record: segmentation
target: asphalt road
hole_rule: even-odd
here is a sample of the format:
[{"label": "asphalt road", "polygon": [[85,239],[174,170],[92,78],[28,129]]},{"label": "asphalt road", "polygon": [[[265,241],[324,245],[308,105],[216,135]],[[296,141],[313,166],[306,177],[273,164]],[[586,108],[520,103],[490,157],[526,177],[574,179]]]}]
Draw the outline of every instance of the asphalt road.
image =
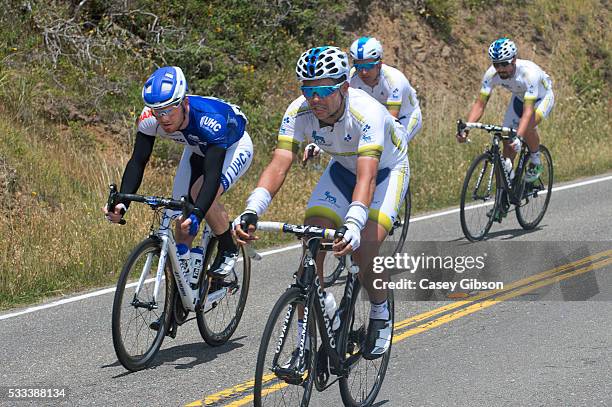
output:
[{"label": "asphalt road", "polygon": [[[490,231],[491,240],[479,246],[466,243],[461,231],[458,213],[431,214],[411,223],[408,249],[425,247],[423,241],[439,241],[442,247],[487,254],[496,267],[495,278],[505,283],[506,290],[491,298],[468,297],[463,301],[449,301],[440,289],[427,301],[414,301],[414,292],[396,291],[396,331],[388,373],[375,406],[472,406],[477,405],[612,406],[612,289],[612,253],[605,253],[612,249],[612,178],[607,180],[554,192],[545,218],[538,229],[524,233],[512,215]],[[0,387],[6,394],[7,386],[21,388],[63,388],[68,396],[64,399],[17,403],[2,395],[1,405],[171,406],[180,405],[249,405],[250,386],[244,384],[253,378],[260,337],[271,306],[291,280],[300,253],[295,249],[269,255],[254,264],[247,308],[233,338],[222,347],[212,348],[202,342],[194,320],[180,328],[176,339],[166,339],[151,369],[129,374],[117,361],[110,336],[112,292],[17,315],[15,309],[0,314]],[[310,406],[342,406],[337,385],[313,395]]]}]

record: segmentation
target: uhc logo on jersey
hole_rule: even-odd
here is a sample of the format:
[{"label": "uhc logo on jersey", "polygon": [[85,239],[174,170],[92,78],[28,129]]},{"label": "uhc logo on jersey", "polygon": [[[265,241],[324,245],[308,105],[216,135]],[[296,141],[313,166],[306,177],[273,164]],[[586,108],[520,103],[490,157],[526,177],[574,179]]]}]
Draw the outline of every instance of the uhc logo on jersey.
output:
[{"label": "uhc logo on jersey", "polygon": [[200,127],[207,127],[212,130],[212,131],[217,132],[221,129],[222,125],[215,119],[207,116],[203,116],[200,120]]}]

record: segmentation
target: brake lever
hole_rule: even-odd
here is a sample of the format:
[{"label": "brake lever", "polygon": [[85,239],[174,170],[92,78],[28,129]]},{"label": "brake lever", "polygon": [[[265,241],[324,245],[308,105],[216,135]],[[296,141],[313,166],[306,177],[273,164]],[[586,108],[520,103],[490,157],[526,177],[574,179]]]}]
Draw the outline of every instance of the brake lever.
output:
[{"label": "brake lever", "polygon": [[[117,204],[117,197],[118,193],[117,189],[116,184],[112,183],[109,185],[110,193],[109,191],[109,196],[107,202],[107,208],[108,212],[114,212],[116,204]],[[118,223],[122,225],[126,225],[126,220],[122,218],[121,218],[119,222]],[[126,212],[122,208],[121,215],[122,215]]]}]

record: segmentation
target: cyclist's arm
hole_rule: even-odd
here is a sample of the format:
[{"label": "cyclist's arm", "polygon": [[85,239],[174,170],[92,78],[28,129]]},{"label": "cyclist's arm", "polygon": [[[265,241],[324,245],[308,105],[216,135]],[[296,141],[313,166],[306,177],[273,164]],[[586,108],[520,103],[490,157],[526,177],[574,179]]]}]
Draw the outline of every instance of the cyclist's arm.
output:
[{"label": "cyclist's arm", "polygon": [[467,122],[478,122],[484,113],[488,97],[483,97],[485,96],[481,95],[480,96],[473,105],[469,113],[467,118]]},{"label": "cyclist's arm", "polygon": [[205,215],[210,208],[217,194],[221,180],[222,170],[226,154],[226,149],[219,145],[211,145],[207,148],[203,166],[203,181],[202,186],[195,200],[195,206],[202,211],[201,214]]},{"label": "cyclist's arm", "polygon": [[379,160],[373,157],[359,157],[357,160],[357,172],[356,185],[352,197],[352,201],[358,201],[363,203],[367,207],[369,207],[373,198],[374,192],[376,188],[376,177],[378,169]]},{"label": "cyclist's arm", "polygon": [[[121,193],[136,193],[142,181],[145,168],[150,158],[153,148],[155,140],[155,137],[147,135],[141,132],[137,132],[133,153],[127,164],[123,174],[120,190]],[[130,203],[125,203],[126,207],[128,207]]]},{"label": "cyclist's arm", "polygon": [[261,187],[266,189],[270,193],[271,197],[274,197],[281,187],[293,162],[297,156],[294,152],[280,148],[276,148],[274,151],[271,162],[267,166],[262,173],[258,182],[257,187]]},{"label": "cyclist's arm", "polygon": [[398,106],[388,106],[387,109],[391,115],[395,118],[397,118],[399,117],[400,107]]}]

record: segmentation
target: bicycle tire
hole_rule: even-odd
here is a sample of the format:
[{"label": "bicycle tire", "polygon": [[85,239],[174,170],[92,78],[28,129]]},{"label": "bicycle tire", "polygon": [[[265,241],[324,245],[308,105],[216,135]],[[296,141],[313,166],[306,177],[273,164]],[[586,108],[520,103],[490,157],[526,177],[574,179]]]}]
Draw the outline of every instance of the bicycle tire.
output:
[{"label": "bicycle tire", "polygon": [[[346,268],[346,257],[342,257],[337,259],[338,262],[331,274],[325,274],[323,279],[325,287],[330,287],[335,283],[342,273]],[[331,260],[326,259],[325,264],[326,264]],[[330,261],[336,261],[335,257],[334,259]],[[331,256],[325,256],[328,257],[333,257]]]},{"label": "bicycle tire", "polygon": [[[523,185],[524,190],[520,205],[517,206],[516,211],[517,220],[523,229],[528,230],[534,229],[542,220],[546,212],[552,193],[552,189],[554,174],[554,169],[551,155],[549,151],[544,145],[540,145],[540,155],[545,169],[538,180],[533,183]],[[540,209],[536,212],[537,214],[533,220],[528,220],[528,213],[535,207],[531,204],[537,200],[541,203],[541,199],[538,195],[540,191],[545,191],[544,201]],[[526,166],[521,175],[523,184],[525,174]]]},{"label": "bicycle tire", "polygon": [[[340,377],[339,381],[340,393],[345,406],[358,407],[370,406],[375,400],[382,386],[390,358],[392,345],[381,358],[374,360],[366,360],[360,355],[365,342],[366,323],[369,319],[369,301],[358,298],[361,286],[358,280],[356,280],[351,303],[346,316],[342,317],[351,322],[343,326],[342,332],[343,338],[349,338],[342,343],[343,349],[338,350],[340,355],[350,355],[356,359],[349,368],[349,373],[347,377]],[[362,377],[367,375],[368,366],[379,364],[371,389],[366,393],[360,388],[355,392],[351,391],[353,383],[361,384],[366,383],[366,387],[369,379]],[[394,299],[392,290],[388,290],[389,312],[394,316]],[[365,368],[365,374],[358,373]],[[355,354],[355,348],[359,349]],[[354,378],[355,374],[360,377]],[[357,306],[360,308],[358,313]],[[361,366],[362,361],[364,366]]]},{"label": "bicycle tire", "polygon": [[[493,215],[498,211],[501,199],[502,188],[498,188],[499,182],[499,172],[493,162],[493,158],[490,153],[483,153],[474,159],[467,171],[461,191],[460,210],[460,220],[463,233],[468,240],[473,242],[483,240],[492,226],[494,219]],[[480,198],[477,194],[477,190],[471,191],[470,186],[470,182],[475,173],[480,178],[480,182],[476,178],[476,185],[478,190],[483,185],[488,185],[489,180],[495,183],[493,197],[494,201],[492,210],[489,213],[488,206],[482,206],[478,204],[473,206],[465,206],[478,199],[486,202],[491,198],[490,194],[493,189],[493,184],[488,192]],[[470,216],[469,220],[487,217],[486,223],[479,223],[481,229],[475,232],[468,224],[467,209],[475,213],[475,216]],[[477,171],[484,162],[484,167],[481,171]],[[473,192],[472,196],[468,197],[468,192]],[[488,171],[494,171],[493,175]]]},{"label": "bicycle tire", "polygon": [[[288,351],[292,352],[297,342],[296,330],[298,314],[297,305],[305,305],[305,299],[299,288],[291,287],[282,294],[274,306],[269,316],[261,340],[257,360],[254,384],[254,406],[283,406],[292,405],[307,406],[313,391],[315,363],[316,357],[316,327],[314,307],[309,306],[310,314],[308,321],[308,326],[310,342],[310,364],[305,373],[305,380],[300,384],[290,384],[280,378],[268,368],[266,373],[266,366],[272,363],[274,355],[278,348],[281,335],[285,338],[282,346],[278,352]],[[282,324],[287,323],[286,331],[276,331],[277,323],[282,320]],[[288,356],[284,354],[278,357],[279,362]],[[284,396],[292,396],[296,396],[286,400]],[[273,348],[268,355],[270,344]],[[280,402],[274,403],[277,398]]]},{"label": "bicycle tire", "polygon": [[[128,292],[128,282],[132,279],[138,279],[144,267],[134,269],[143,259],[151,255],[148,278],[154,278],[156,274],[158,261],[153,261],[156,256],[158,260],[161,250],[161,243],[158,239],[149,237],[136,246],[126,261],[118,280],[114,298],[112,313],[112,333],[114,349],[120,363],[127,369],[131,371],[136,371],[144,369],[151,363],[161,346],[170,323],[172,312],[172,301],[174,293],[174,282],[171,262],[167,261],[165,267],[165,280],[162,280],[163,291],[160,290],[159,297],[163,297],[163,306],[161,314],[153,309],[133,306],[133,299]],[[130,328],[133,323],[140,328],[136,334],[137,343],[141,340],[141,332],[145,333],[146,339],[151,339],[151,343],[145,346],[145,350],[135,351],[132,346],[127,346],[126,341]],[[138,299],[144,303],[149,302],[153,299],[153,284],[144,283]],[[122,318],[129,310],[133,310],[134,318],[129,321],[128,326],[123,329]],[[155,321],[160,321],[160,325],[156,331],[150,325]]]},{"label": "bicycle tire", "polygon": [[[404,200],[396,219],[394,223],[394,234],[401,225],[401,227],[398,242],[394,250],[394,253],[398,253],[402,250],[406,240],[408,233],[411,211],[411,197],[410,186],[408,186]],[[399,224],[396,228],[395,223]]]},{"label": "bicycle tire", "polygon": [[[202,337],[207,344],[211,346],[219,346],[227,342],[235,332],[241,319],[247,300],[250,282],[250,276],[251,266],[250,259],[246,254],[244,247],[241,247],[239,252],[242,260],[238,259],[232,273],[222,281],[228,286],[222,289],[228,289],[227,293],[222,297],[217,304],[206,313],[203,308],[196,312],[196,318],[199,331]],[[207,282],[202,281],[200,285],[200,297],[204,303],[210,293],[205,296],[201,295],[205,292],[210,290],[211,280],[209,277]],[[216,246],[216,242],[211,241],[207,253],[208,260],[204,264],[204,271],[211,264],[214,258],[212,249]],[[241,267],[242,273],[234,271]]]}]

